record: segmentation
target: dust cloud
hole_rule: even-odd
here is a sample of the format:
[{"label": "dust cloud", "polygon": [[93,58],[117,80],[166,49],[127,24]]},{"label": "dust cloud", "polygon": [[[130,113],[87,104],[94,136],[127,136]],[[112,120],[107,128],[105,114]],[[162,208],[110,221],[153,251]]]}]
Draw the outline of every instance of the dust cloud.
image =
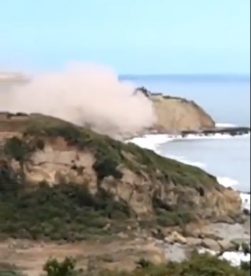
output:
[{"label": "dust cloud", "polygon": [[82,126],[89,126],[96,131],[100,133],[107,134],[114,137],[119,135],[139,133],[143,129],[150,127],[154,124],[155,118],[152,103],[143,95],[139,93],[135,95],[135,87],[129,83],[120,82],[117,75],[110,69],[103,66],[76,64],[72,64],[60,71],[40,74],[32,78],[29,82],[17,86],[7,93],[0,92],[0,110],[13,112],[40,113],[60,118]]}]

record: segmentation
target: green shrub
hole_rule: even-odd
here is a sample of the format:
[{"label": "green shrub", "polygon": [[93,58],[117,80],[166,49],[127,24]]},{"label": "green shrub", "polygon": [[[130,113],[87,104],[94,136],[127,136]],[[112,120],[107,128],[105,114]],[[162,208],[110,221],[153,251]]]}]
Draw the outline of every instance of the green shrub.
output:
[{"label": "green shrub", "polygon": [[161,210],[163,211],[157,213],[157,223],[162,226],[165,227],[174,226],[178,225],[182,226],[192,221],[193,219],[192,215],[189,212],[176,210],[172,211],[165,211]]},{"label": "green shrub", "polygon": [[0,164],[0,193],[5,193],[9,192],[13,193],[17,191],[19,189],[20,185],[19,180],[18,182],[18,177],[17,175],[9,165],[7,162],[3,161],[1,161]]},{"label": "green shrub", "polygon": [[4,153],[8,156],[20,162],[24,162],[28,157],[31,152],[31,150],[29,146],[23,140],[18,138],[19,137],[15,137],[8,139],[4,146]]},{"label": "green shrub", "polygon": [[99,180],[101,180],[105,177],[108,176],[112,176],[116,179],[120,179],[122,177],[122,173],[117,169],[118,163],[114,160],[107,158],[103,158],[105,159],[98,160],[94,163],[93,167],[97,174]]},{"label": "green shrub", "polygon": [[57,261],[59,260],[54,259],[47,261],[47,262],[44,266],[44,271],[45,271],[47,276],[75,276],[80,275],[81,270],[78,270],[75,268],[76,264],[75,260],[71,258],[66,258],[61,262]]},{"label": "green shrub", "polygon": [[241,270],[243,271],[250,272],[250,262],[242,262],[240,268],[241,266]]},{"label": "green shrub", "polygon": [[35,139],[35,148],[39,150],[43,150],[45,146],[45,142],[41,139],[37,139],[36,141]]},{"label": "green shrub", "polygon": [[95,196],[91,195],[85,186],[72,184],[61,184],[50,187],[44,183],[34,190],[26,191],[21,189],[18,194],[12,193],[6,194],[2,194],[0,199],[0,233],[12,237],[36,239],[63,240],[71,241],[88,239],[95,236],[106,235],[112,233],[113,229],[108,231],[103,228],[113,220],[127,220],[130,216],[130,212],[128,207],[125,203],[114,201],[111,195],[101,191]]}]

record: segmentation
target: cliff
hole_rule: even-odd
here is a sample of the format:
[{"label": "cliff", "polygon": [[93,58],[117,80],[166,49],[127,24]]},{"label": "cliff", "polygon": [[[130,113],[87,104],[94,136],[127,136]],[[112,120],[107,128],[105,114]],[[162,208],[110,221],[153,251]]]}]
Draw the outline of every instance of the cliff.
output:
[{"label": "cliff", "polygon": [[150,221],[163,226],[171,226],[200,219],[211,220],[232,220],[241,213],[241,203],[237,193],[218,184],[215,177],[198,168],[169,159],[163,158],[151,151],[144,150],[132,144],[125,144],[57,119],[36,114],[28,116],[22,114],[5,116],[2,114],[0,118],[0,181],[1,199],[0,212],[8,211],[8,215],[0,217],[0,233],[25,236],[39,237],[45,235],[60,235],[65,226],[64,236],[86,235],[89,229],[97,228],[103,232],[105,225],[111,225],[107,228],[116,227],[117,223],[113,223],[115,217],[123,221]]},{"label": "cliff", "polygon": [[190,101],[183,98],[164,95],[160,93],[152,93],[144,88],[138,88],[136,93],[142,93],[152,101],[157,119],[156,125],[154,127],[155,130],[171,133],[179,132],[184,131],[198,131],[215,128],[215,123],[209,114],[206,113],[206,111],[193,101]]}]

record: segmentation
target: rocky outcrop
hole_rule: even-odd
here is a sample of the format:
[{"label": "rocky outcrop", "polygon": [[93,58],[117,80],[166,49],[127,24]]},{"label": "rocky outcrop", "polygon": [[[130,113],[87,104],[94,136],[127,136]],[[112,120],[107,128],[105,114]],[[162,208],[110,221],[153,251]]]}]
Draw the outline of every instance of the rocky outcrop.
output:
[{"label": "rocky outcrop", "polygon": [[138,88],[136,93],[143,93],[147,97],[153,102],[153,106],[156,114],[157,122],[153,129],[163,132],[174,133],[184,131],[198,131],[206,129],[211,129],[215,127],[215,123],[209,114],[193,101],[189,101],[183,98],[164,95],[160,93],[152,93],[144,88]]}]

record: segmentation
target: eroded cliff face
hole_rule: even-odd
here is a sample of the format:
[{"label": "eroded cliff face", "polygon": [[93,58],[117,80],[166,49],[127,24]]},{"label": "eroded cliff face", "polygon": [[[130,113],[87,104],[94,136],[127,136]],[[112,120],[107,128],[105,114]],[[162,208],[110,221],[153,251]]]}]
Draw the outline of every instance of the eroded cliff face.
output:
[{"label": "eroded cliff face", "polygon": [[198,131],[207,129],[211,129],[215,127],[215,124],[212,118],[201,108],[196,104],[192,102],[177,98],[168,98],[161,96],[163,97],[157,98],[153,97],[153,103],[157,118],[157,124],[160,128],[164,129],[168,132],[174,132],[185,131],[189,130]]},{"label": "eroded cliff face", "polygon": [[[9,125],[4,139],[4,133],[1,128],[2,138],[2,160],[8,163],[15,173],[23,176],[26,184],[35,187],[44,181],[52,187],[61,183],[73,183],[86,186],[91,194],[95,195],[102,190],[111,195],[116,201],[125,203],[136,217],[143,218],[155,217],[157,213],[173,212],[188,213],[195,218],[215,220],[222,220],[237,217],[241,211],[241,201],[237,192],[225,188],[218,184],[216,178],[198,168],[186,165],[176,161],[158,156],[153,152],[141,149],[131,144],[127,145],[111,139],[60,121],[54,121],[42,116],[38,117],[27,117],[23,121],[19,119],[18,127],[14,117]],[[19,129],[18,139],[16,143],[23,149],[29,148],[27,156],[11,156],[11,148],[6,151],[6,146],[11,136],[11,123],[16,126],[13,130],[13,137],[17,137],[17,130]],[[48,125],[48,119],[53,121]],[[13,143],[7,146],[13,147]]]},{"label": "eroded cliff face", "polygon": [[[25,177],[28,182],[36,185],[42,182],[46,182],[53,186],[63,182],[68,183],[76,183],[80,185],[86,185],[91,193],[95,195],[99,189],[103,189],[114,196],[115,200],[125,202],[138,217],[142,217],[153,216],[155,212],[155,200],[159,205],[171,210],[179,209],[182,210],[191,210],[198,218],[223,219],[229,216],[233,217],[239,213],[240,207],[240,200],[236,192],[219,186],[214,178],[205,174],[205,185],[201,182],[201,187],[196,186],[192,187],[193,183],[188,183],[187,186],[182,183],[170,180],[153,179],[148,173],[138,174],[122,164],[118,165],[118,170],[123,174],[120,180],[111,175],[99,180],[93,167],[97,158],[89,151],[80,152],[75,148],[58,148],[54,142],[53,144],[47,144],[43,150],[35,152],[25,164]],[[193,181],[198,182],[195,178]]]},{"label": "eroded cliff face", "polygon": [[201,107],[193,101],[190,101],[183,98],[177,97],[167,96],[160,93],[152,93],[144,88],[136,89],[137,93],[142,93],[148,98],[152,101],[155,112],[157,119],[156,125],[153,128],[161,132],[174,133],[184,131],[198,131],[215,128],[215,123],[211,116]]}]

